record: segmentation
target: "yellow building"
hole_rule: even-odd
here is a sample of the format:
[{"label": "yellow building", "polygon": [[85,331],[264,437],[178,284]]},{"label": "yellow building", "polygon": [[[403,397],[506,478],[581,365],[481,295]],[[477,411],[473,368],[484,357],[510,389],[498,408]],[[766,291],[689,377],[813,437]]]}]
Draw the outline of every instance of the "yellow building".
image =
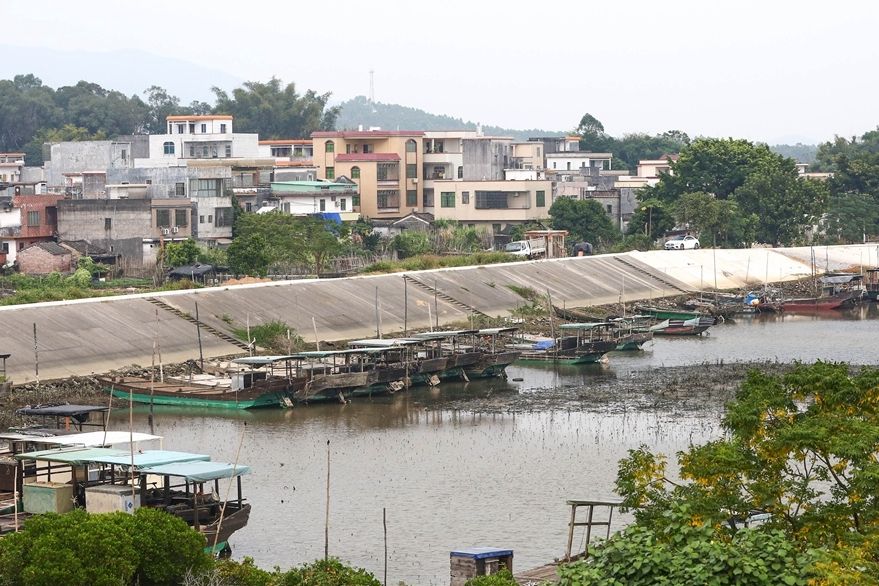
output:
[{"label": "yellow building", "polygon": [[439,180],[434,183],[436,191],[434,205],[425,209],[437,219],[455,220],[468,226],[491,228],[495,233],[511,225],[522,224],[548,219],[548,212],[552,202],[552,182],[544,180],[530,181],[469,181]]},{"label": "yellow building", "polygon": [[360,194],[359,201],[354,201],[354,211],[359,211],[363,216],[378,219],[400,218],[414,211],[423,211],[423,131],[399,131],[369,130],[365,131],[321,131],[312,133],[313,145],[313,162],[317,170],[318,179],[334,180],[343,175],[358,184]]}]

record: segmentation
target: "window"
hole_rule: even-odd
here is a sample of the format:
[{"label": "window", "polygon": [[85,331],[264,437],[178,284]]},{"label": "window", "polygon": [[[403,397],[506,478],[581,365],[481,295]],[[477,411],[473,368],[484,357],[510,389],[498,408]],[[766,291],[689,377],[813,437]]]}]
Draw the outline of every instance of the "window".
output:
[{"label": "window", "polygon": [[195,145],[191,144],[190,143],[189,150],[189,154],[190,158],[195,158],[196,156],[196,149]]},{"label": "window", "polygon": [[346,211],[347,209],[347,203],[346,198],[341,198],[340,201],[340,211]]},{"label": "window", "polygon": [[423,196],[423,203],[424,207],[434,207],[434,189],[424,189]]},{"label": "window", "polygon": [[324,199],[320,199],[319,202],[319,211],[323,212],[326,211],[326,200]]},{"label": "window", "polygon": [[407,164],[406,167],[406,177],[409,178],[417,178],[417,164]]},{"label": "window", "polygon": [[455,208],[455,192],[441,192],[441,207],[446,208]]},{"label": "window", "polygon": [[232,146],[228,144],[226,145],[225,146],[225,157],[227,158],[231,158],[232,156]]},{"label": "window", "polygon": [[227,125],[225,124],[220,124],[220,133],[221,133],[225,134],[227,131]]},{"label": "window", "polygon": [[334,167],[327,167],[326,170],[326,179],[335,179],[335,174]]},{"label": "window", "polygon": [[27,216],[28,227],[36,227],[40,226],[40,211],[28,211]]},{"label": "window", "polygon": [[104,218],[104,229],[108,231],[111,230],[112,226],[112,218]]},{"label": "window", "polygon": [[163,143],[163,151],[164,155],[174,155],[175,153],[175,144],[172,142],[168,141]]},{"label": "window", "polygon": [[325,152],[328,153],[334,153],[334,142],[329,140],[325,142]]},{"label": "window", "polygon": [[409,139],[406,143],[406,152],[410,152],[413,153],[417,152],[417,144],[415,140]]},{"label": "window", "polygon": [[379,190],[377,193],[377,207],[380,209],[399,209],[399,190]]},{"label": "window", "polygon": [[459,179],[463,179],[463,166],[458,166],[457,169],[457,178]]},{"label": "window", "polygon": [[215,227],[231,227],[233,222],[233,211],[231,207],[224,207],[220,208],[215,208]]},{"label": "window", "polygon": [[124,162],[125,161],[127,160],[127,150],[125,149],[121,149],[121,158]]},{"label": "window", "polygon": [[374,148],[372,145],[368,144],[363,144],[362,147],[362,151],[365,155],[369,153],[374,152]]},{"label": "window", "polygon": [[202,155],[205,159],[206,158],[209,156],[209,147],[206,145],[205,144],[202,148]]},{"label": "window", "polygon": [[196,126],[195,123],[190,123],[189,126],[189,133],[194,135]]},{"label": "window", "polygon": [[509,209],[507,192],[499,191],[475,191],[475,209]]},{"label": "window", "polygon": [[200,224],[204,224],[205,222],[205,217],[204,215],[200,215],[199,218],[199,222]]},{"label": "window", "polygon": [[175,184],[175,195],[178,196],[185,196],[185,183],[183,182],[178,182],[176,183]]},{"label": "window", "polygon": [[536,194],[536,207],[544,207],[546,206],[545,197],[545,191],[537,191]]},{"label": "window", "polygon": [[0,253],[4,254],[8,254],[9,252],[9,243],[7,242],[3,242],[0,246]]},{"label": "window", "polygon": [[566,166],[566,170],[571,170],[571,163],[572,162],[568,161]]},{"label": "window", "polygon": [[556,161],[553,161],[552,165],[554,170],[555,168],[556,170]]},{"label": "window", "polygon": [[412,207],[417,206],[417,190],[407,190],[406,195],[406,206]]},{"label": "window", "polygon": [[470,199],[470,195],[469,191],[463,191],[461,200],[463,205],[469,205]]},{"label": "window", "polygon": [[192,179],[190,182],[190,195],[196,197],[218,197],[222,195],[223,191],[223,179]]},{"label": "window", "polygon": [[377,166],[377,181],[398,181],[399,177],[399,171],[397,163],[379,163]]},{"label": "window", "polygon": [[[245,211],[247,212],[251,212],[252,210],[252,203],[250,202],[246,202],[245,205]],[[287,208],[289,208],[289,204],[286,204]],[[289,212],[289,209],[284,210]]]},{"label": "window", "polygon": [[180,123],[178,124],[177,125],[177,133],[180,134],[184,134],[185,130],[185,124]]},{"label": "window", "polygon": [[170,209],[157,209],[156,212],[156,226],[160,228],[167,228],[171,226],[170,213]]},{"label": "window", "polygon": [[360,205],[360,196],[358,195],[356,196],[352,196],[352,207],[359,207]]},{"label": "window", "polygon": [[200,129],[201,133],[207,133],[207,125],[203,123],[200,125]]},{"label": "window", "polygon": [[613,213],[613,209],[612,204],[607,204],[606,206],[606,210],[608,214],[612,214]]},{"label": "window", "polygon": [[359,179],[360,177],[360,168],[356,166],[355,166],[351,168],[351,178],[354,179]]},{"label": "window", "polygon": [[212,224],[213,222],[213,215],[209,214],[207,217],[207,222],[208,224]]},{"label": "window", "polygon": [[188,214],[189,210],[185,209],[175,209],[175,226],[182,227],[188,226]]}]

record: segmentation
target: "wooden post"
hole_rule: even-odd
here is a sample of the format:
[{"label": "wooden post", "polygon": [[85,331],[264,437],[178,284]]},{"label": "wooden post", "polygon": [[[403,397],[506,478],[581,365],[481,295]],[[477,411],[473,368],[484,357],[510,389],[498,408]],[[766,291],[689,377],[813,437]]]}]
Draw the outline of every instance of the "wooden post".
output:
[{"label": "wooden post", "polygon": [[37,332],[37,325],[34,321],[33,326],[34,352],[35,362],[35,374],[37,385],[39,385],[39,362],[38,355]]},{"label": "wooden post", "polygon": [[570,561],[571,557],[571,553],[573,542],[573,538],[576,515],[577,504],[571,504],[571,515],[569,523],[568,538],[565,554],[565,561]]},{"label": "wooden post", "polygon": [[404,286],[404,337],[408,337],[408,279],[404,274],[403,278]]},{"label": "wooden post", "polygon": [[386,508],[383,508],[383,523],[384,545],[384,573],[383,586],[387,586],[387,566],[388,558],[387,535],[387,527],[386,512]]},{"label": "wooden post", "polygon": [[314,316],[312,316],[312,320],[314,332],[315,340],[315,346],[317,351],[320,351],[318,334],[316,326],[316,321]]},{"label": "wooden post", "polygon": [[326,503],[325,526],[325,560],[328,559],[328,546],[330,505],[330,440],[327,440],[327,471],[326,494]]},{"label": "wooden post", "polygon": [[595,504],[590,504],[588,517],[585,550],[584,552],[586,556],[588,556],[590,540],[591,540],[591,532],[593,519],[594,509]]},{"label": "wooden post", "polygon": [[436,329],[439,330],[439,321],[438,300],[437,283],[435,278],[434,283],[434,311],[436,323]]},{"label": "wooden post", "polygon": [[375,289],[375,303],[374,301],[375,309],[375,318],[376,338],[380,338],[379,312],[379,309],[378,305],[379,301],[379,290],[377,286]]},{"label": "wooden post", "polygon": [[195,315],[197,330],[197,337],[199,349],[200,366],[203,372],[204,368],[204,363],[203,352],[202,339],[200,329],[200,325],[198,304],[196,300],[195,305]]}]

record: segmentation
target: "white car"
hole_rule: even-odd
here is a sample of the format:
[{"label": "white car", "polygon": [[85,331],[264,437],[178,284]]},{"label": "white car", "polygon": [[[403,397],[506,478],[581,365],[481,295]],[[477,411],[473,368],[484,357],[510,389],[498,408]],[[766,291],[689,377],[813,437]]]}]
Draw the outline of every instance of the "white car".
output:
[{"label": "white car", "polygon": [[666,241],[664,246],[666,250],[681,249],[679,250],[690,249],[699,249],[700,245],[699,240],[693,236],[689,235],[680,235]]}]

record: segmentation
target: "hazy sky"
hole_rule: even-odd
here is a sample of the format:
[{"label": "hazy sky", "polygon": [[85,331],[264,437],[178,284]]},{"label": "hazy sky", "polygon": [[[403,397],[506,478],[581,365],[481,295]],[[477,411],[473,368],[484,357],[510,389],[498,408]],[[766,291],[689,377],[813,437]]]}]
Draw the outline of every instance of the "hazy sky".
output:
[{"label": "hazy sky", "polygon": [[[692,135],[739,136],[772,142],[821,141],[838,134],[848,136],[877,127],[879,2],[677,1],[534,2],[461,0],[424,1],[204,2],[191,0],[28,2],[3,1],[4,44],[70,51],[112,51],[125,48],[190,62],[237,78],[265,80],[273,74],[302,88],[333,92],[336,101],[368,93],[370,68],[375,70],[375,99],[512,128],[572,129],[586,111],[600,119],[610,134],[680,129]],[[47,79],[60,76],[48,61],[39,75]],[[4,59],[2,78],[21,72]],[[175,89],[167,80],[150,78],[144,86],[154,83]],[[76,79],[76,67],[61,72]],[[112,76],[100,82],[113,88]]]}]

